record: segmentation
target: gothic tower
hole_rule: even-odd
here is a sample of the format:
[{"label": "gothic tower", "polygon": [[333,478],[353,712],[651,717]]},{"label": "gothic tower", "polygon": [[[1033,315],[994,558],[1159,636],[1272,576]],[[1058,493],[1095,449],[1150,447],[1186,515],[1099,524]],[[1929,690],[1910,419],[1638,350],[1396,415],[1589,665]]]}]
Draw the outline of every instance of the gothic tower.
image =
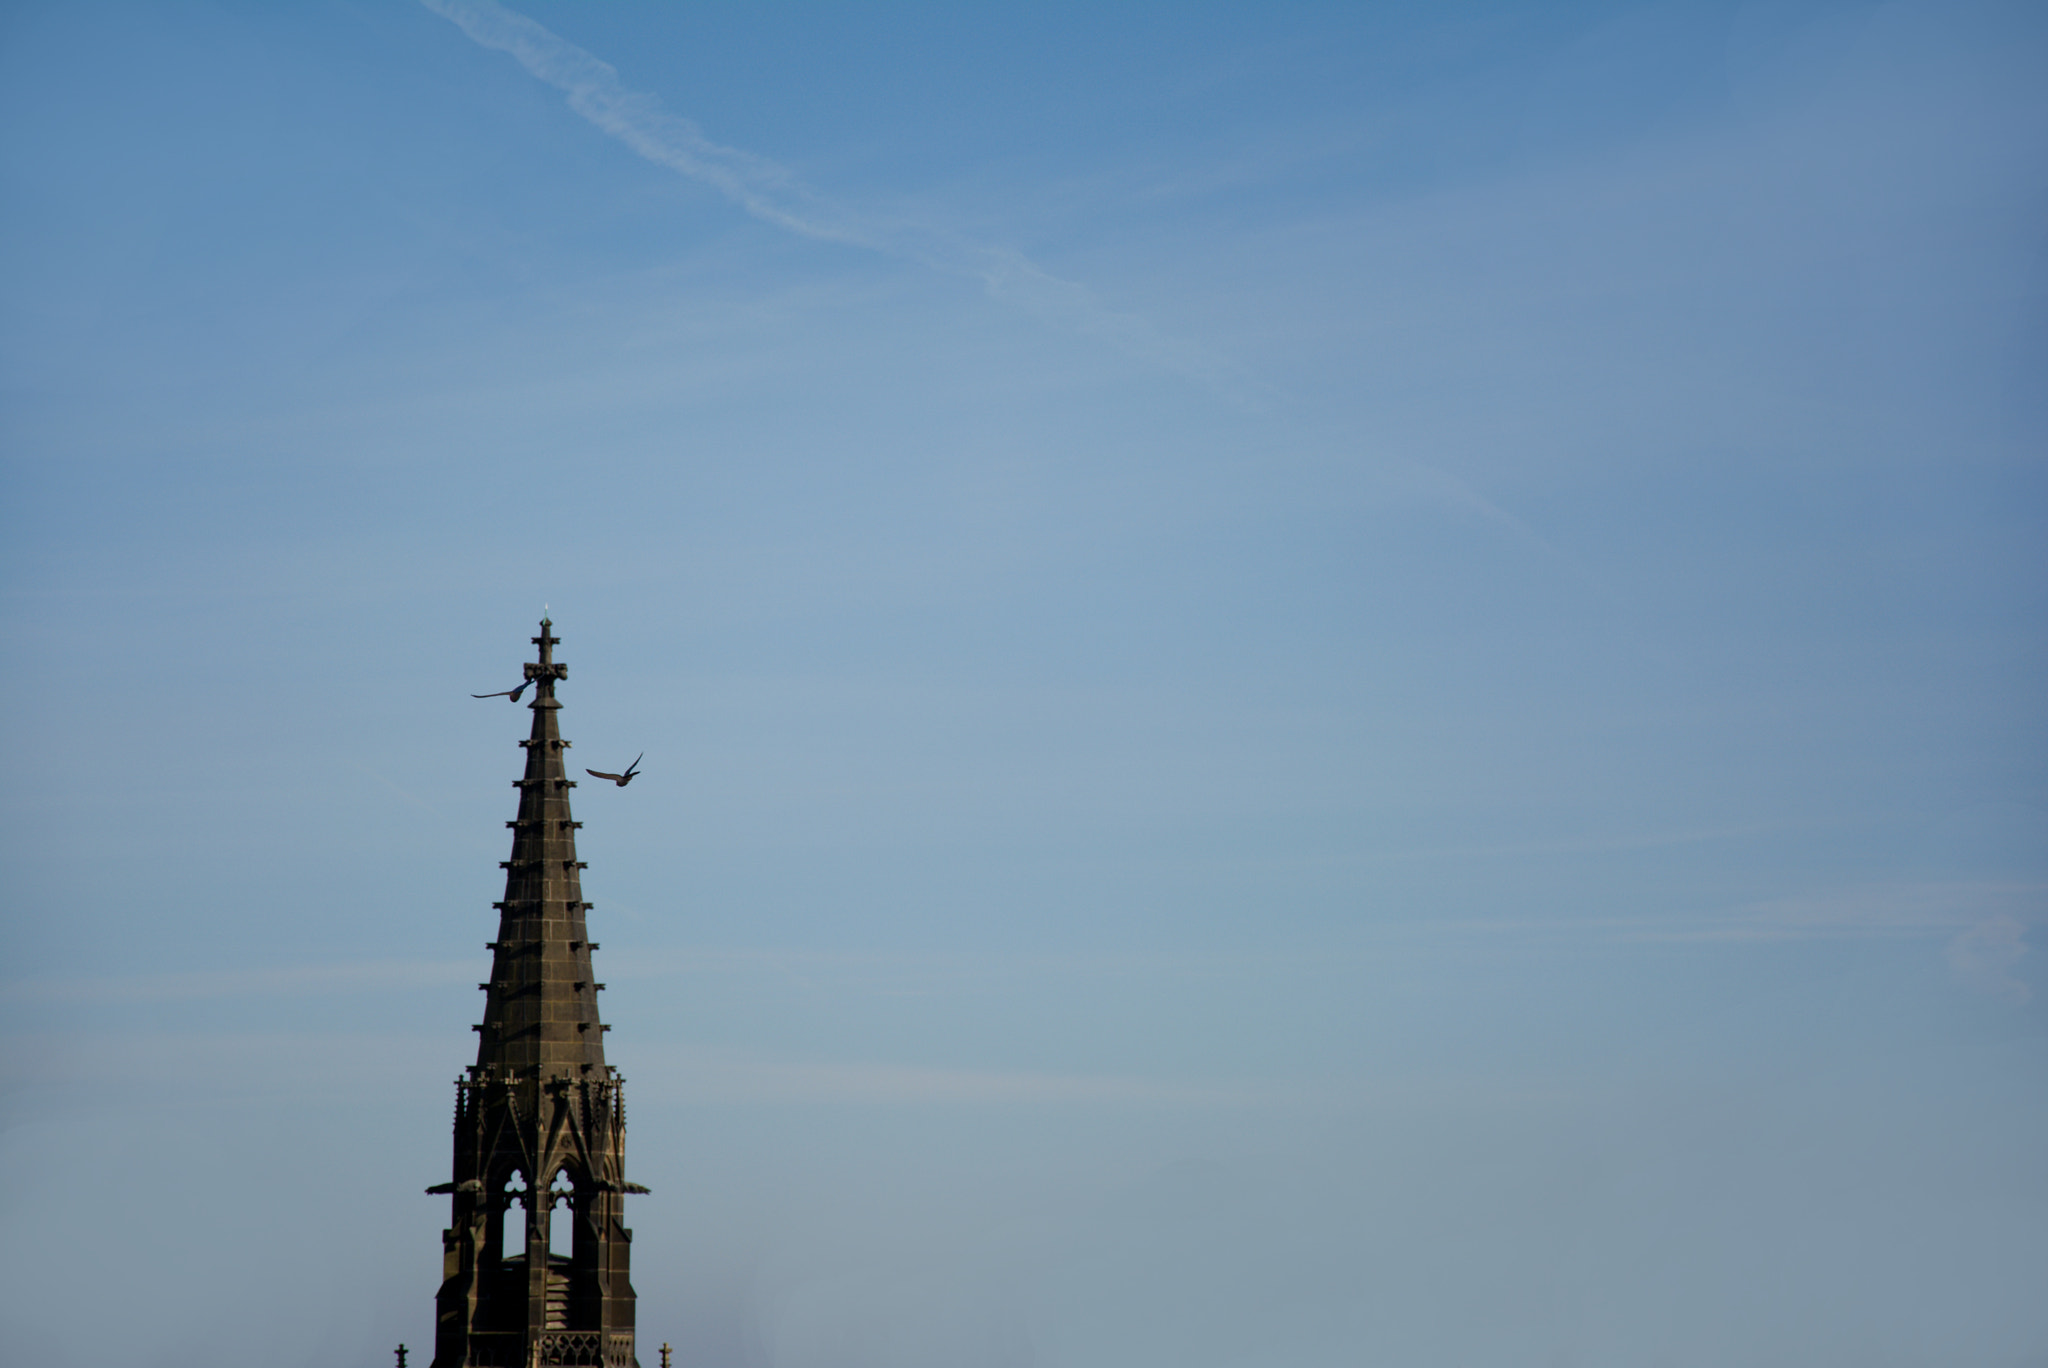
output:
[{"label": "gothic tower", "polygon": [[427,1191],[452,1195],[451,1226],[444,1231],[444,1279],[438,1294],[434,1368],[534,1368],[535,1364],[638,1368],[634,1342],[635,1295],[629,1281],[630,1232],[624,1225],[624,1195],[648,1190],[623,1180],[624,1080],[606,1064],[593,970],[594,944],[588,941],[573,821],[555,693],[568,668],[554,661],[550,621],[542,619],[537,661],[523,667],[536,695],[516,818],[504,893],[486,998],[476,1062],[456,1084],[453,1179]]}]

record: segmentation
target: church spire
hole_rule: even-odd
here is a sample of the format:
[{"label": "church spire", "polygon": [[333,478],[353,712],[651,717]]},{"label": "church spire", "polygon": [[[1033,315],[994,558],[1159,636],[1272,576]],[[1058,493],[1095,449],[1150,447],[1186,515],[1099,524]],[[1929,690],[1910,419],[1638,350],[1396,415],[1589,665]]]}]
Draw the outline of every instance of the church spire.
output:
[{"label": "church spire", "polygon": [[631,1233],[623,1225],[623,1196],[647,1190],[623,1180],[624,1081],[607,1065],[590,944],[570,800],[555,685],[569,673],[553,656],[552,623],[544,618],[524,677],[536,687],[518,807],[495,941],[475,1064],[457,1084],[453,1180],[428,1190],[452,1196],[452,1224],[444,1233],[444,1279],[438,1299],[435,1368],[524,1368],[531,1363],[636,1368],[633,1333],[635,1301],[628,1274]]},{"label": "church spire", "polygon": [[560,737],[555,683],[567,678],[567,666],[552,659],[557,639],[544,618],[534,643],[540,659],[525,665],[525,677],[536,685],[523,779],[515,781],[520,795],[510,858],[501,865],[507,872],[498,939],[489,947],[495,952],[474,1072],[510,1076],[537,1070],[544,1076],[583,1075],[606,1070],[601,1025],[586,926],[587,903],[583,901],[570,792],[577,785],[567,778],[563,753],[571,744]]}]

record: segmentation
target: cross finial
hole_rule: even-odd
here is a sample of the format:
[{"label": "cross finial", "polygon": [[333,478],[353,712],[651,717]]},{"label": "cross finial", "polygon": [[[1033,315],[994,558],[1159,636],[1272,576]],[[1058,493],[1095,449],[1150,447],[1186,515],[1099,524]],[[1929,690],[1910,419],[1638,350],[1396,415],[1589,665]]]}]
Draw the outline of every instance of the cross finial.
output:
[{"label": "cross finial", "polygon": [[395,1351],[397,1368],[406,1368],[407,1358],[407,1349],[405,1345],[401,1343]]},{"label": "cross finial", "polygon": [[664,1342],[661,1347],[660,1351],[661,1355],[661,1368],[670,1368],[670,1355],[671,1351],[668,1343]]}]

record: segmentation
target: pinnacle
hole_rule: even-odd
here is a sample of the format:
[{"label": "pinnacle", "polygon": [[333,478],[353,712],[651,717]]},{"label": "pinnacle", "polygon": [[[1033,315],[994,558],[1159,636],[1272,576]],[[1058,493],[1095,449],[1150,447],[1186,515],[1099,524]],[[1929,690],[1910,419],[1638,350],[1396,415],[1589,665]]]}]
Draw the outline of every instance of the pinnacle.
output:
[{"label": "pinnacle", "polygon": [[554,661],[551,624],[544,620],[535,641],[540,659],[525,666],[525,677],[536,684],[531,735],[521,743],[526,752],[525,775],[514,783],[520,792],[509,859],[501,863],[507,874],[490,981],[483,986],[486,996],[475,1074],[502,1076],[576,1077],[607,1073],[596,993],[604,986],[595,981],[585,919],[589,904],[583,900],[570,794],[576,783],[567,777],[563,754],[570,744],[559,735],[555,684],[567,677],[567,666]]}]

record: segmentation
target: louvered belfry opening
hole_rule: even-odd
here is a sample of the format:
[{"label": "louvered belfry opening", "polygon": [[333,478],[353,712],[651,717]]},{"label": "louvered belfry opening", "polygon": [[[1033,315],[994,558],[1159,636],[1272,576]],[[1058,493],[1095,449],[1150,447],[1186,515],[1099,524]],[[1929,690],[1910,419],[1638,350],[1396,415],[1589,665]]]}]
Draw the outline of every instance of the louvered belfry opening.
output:
[{"label": "louvered belfry opening", "polygon": [[[533,1368],[533,1364],[637,1368],[624,1196],[646,1190],[624,1181],[624,1080],[606,1063],[593,962],[573,818],[555,685],[567,678],[567,666],[553,659],[552,623],[542,620],[537,659],[524,667],[535,694],[515,820],[492,961],[475,1063],[456,1084],[453,1178],[428,1190],[451,1196],[451,1224],[444,1232],[444,1277],[437,1299],[435,1368]],[[554,1222],[572,1224],[567,1256],[549,1253],[564,1246]]]}]

